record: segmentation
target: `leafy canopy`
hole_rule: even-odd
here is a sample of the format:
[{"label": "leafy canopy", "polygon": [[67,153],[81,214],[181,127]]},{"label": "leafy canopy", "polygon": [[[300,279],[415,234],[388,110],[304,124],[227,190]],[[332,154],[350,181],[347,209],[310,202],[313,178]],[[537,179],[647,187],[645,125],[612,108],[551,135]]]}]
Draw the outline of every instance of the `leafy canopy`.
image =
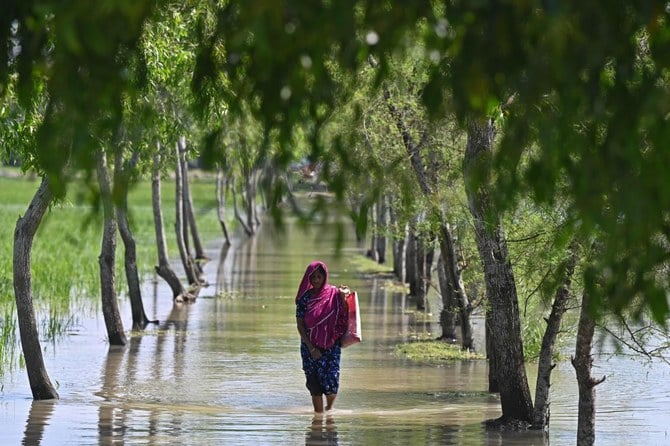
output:
[{"label": "leafy canopy", "polygon": [[[242,2],[206,2],[216,20],[200,24],[201,35],[192,83],[202,109],[211,98],[225,103],[231,112],[243,110],[245,103],[266,129],[278,129],[280,149],[273,154],[281,166],[289,160],[291,135],[296,124],[309,121],[316,136],[338,98],[330,63],[355,75],[372,54],[379,63],[378,80],[388,76],[388,60],[405,45],[407,36],[419,27],[432,68],[422,99],[432,117],[445,117],[447,107],[454,107],[461,122],[476,117],[505,116],[500,122],[502,140],[495,159],[500,204],[507,205],[528,192],[539,202],[550,205],[558,196],[569,203],[567,210],[583,236],[593,237],[602,252],[585,275],[594,290],[602,290],[593,299],[597,306],[612,304],[616,310],[636,301],[652,311],[658,322],[668,317],[667,278],[670,195],[670,177],[664,173],[669,160],[670,104],[668,77],[670,65],[670,31],[666,1],[595,0],[588,2],[463,0],[402,2],[342,0],[250,0]],[[17,95],[26,105],[33,99],[35,79],[46,75],[49,101],[39,135],[37,167],[59,176],[67,162],[91,168],[96,138],[113,128],[120,114],[122,93],[132,91],[126,68],[135,55],[144,25],[165,2],[142,0],[59,1],[53,0],[5,0],[0,18],[0,89],[7,90],[9,75],[18,74]],[[532,162],[521,164],[522,153],[534,147]],[[315,136],[309,138],[317,155],[324,150]],[[187,3],[195,8],[205,3],[193,0]]]}]

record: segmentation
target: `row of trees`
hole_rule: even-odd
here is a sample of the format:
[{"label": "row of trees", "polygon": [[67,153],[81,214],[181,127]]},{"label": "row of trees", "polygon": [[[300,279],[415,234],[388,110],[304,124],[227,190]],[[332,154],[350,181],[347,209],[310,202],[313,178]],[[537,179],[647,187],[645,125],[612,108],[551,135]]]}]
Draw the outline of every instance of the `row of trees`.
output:
[{"label": "row of trees", "polygon": [[[468,319],[472,308],[467,283],[483,283],[477,294],[486,295],[487,349],[491,365],[490,386],[501,394],[502,422],[547,428],[552,349],[573,288],[581,290],[581,309],[575,362],[582,401],[593,400],[596,383],[589,373],[594,325],[610,309],[642,319],[647,312],[662,325],[668,316],[667,267],[669,182],[661,170],[666,161],[669,31],[663,2],[632,5],[598,1],[583,5],[526,2],[501,6],[494,2],[417,2],[405,6],[373,1],[325,2],[249,0],[245,4],[123,0],[92,6],[81,0],[64,6],[50,0],[10,1],[0,26],[0,86],[3,92],[2,135],[9,154],[46,178],[39,193],[62,197],[72,176],[97,171],[97,189],[107,221],[105,252],[114,253],[114,220],[124,222],[125,196],[134,176],[153,170],[156,181],[166,158],[163,147],[180,140],[181,151],[169,162],[184,161],[184,135],[202,143],[201,158],[207,166],[220,169],[218,198],[222,214],[229,191],[240,223],[249,236],[257,230],[256,197],[281,221],[280,201],[290,195],[285,173],[290,162],[306,154],[323,162],[323,175],[338,200],[349,203],[359,234],[365,234],[371,214],[379,230],[370,251],[380,261],[386,257],[378,234],[392,234],[395,262],[407,251],[415,278],[430,275],[434,245],[439,247],[438,273],[444,308],[441,318],[445,338],[454,336],[454,316],[460,317],[463,347],[472,348]],[[536,288],[554,296],[543,343],[535,404],[531,398],[524,366],[518,287],[525,291]],[[107,326],[115,326],[113,278],[109,276],[111,257],[101,256],[101,282]],[[524,260],[510,257],[510,232],[522,239],[541,238],[548,244],[527,253]],[[593,443],[593,404],[580,404],[580,443]],[[177,231],[187,241],[187,200],[176,206],[183,217]],[[188,267],[187,247],[179,244],[189,283],[198,283],[197,272]],[[176,169],[177,185],[186,186],[178,196],[188,198],[186,170]],[[20,259],[19,269],[29,266],[30,243],[24,242]],[[422,302],[426,282],[414,279],[411,290]],[[106,159],[114,160],[113,181],[106,179]],[[160,265],[165,266],[167,258],[159,243]],[[117,328],[109,340],[123,337]]]}]

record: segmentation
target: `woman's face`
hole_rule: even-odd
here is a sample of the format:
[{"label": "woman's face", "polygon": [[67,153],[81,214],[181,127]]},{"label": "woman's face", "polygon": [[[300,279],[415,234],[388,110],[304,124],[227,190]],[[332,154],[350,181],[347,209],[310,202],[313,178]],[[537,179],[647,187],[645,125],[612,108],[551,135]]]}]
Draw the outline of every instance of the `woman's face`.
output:
[{"label": "woman's face", "polygon": [[320,289],[318,288],[324,287],[323,286],[325,282],[325,274],[321,269],[317,269],[311,274],[309,278],[310,282],[315,289]]}]

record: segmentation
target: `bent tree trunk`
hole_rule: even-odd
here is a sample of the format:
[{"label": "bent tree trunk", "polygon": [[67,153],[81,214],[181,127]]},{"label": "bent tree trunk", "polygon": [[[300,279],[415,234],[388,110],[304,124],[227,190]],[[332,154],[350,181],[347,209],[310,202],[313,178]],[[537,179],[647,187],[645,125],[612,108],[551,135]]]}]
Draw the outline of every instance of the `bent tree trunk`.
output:
[{"label": "bent tree trunk", "polygon": [[25,363],[33,398],[37,400],[57,399],[58,395],[48,376],[44,363],[40,345],[33,303],[31,283],[31,251],[34,237],[53,197],[48,185],[48,179],[44,177],[28,208],[25,215],[17,220],[14,235],[13,260],[13,282],[16,302],[20,336]]},{"label": "bent tree trunk", "polygon": [[116,292],[115,279],[116,223],[113,208],[109,173],[107,167],[106,156],[102,150],[99,155],[97,172],[103,206],[104,224],[99,260],[102,304],[102,309],[110,345],[125,346],[127,341],[119,311]]},{"label": "bent tree trunk", "polygon": [[157,248],[158,263],[155,267],[156,273],[167,282],[171,289],[174,301],[182,301],[186,294],[183,285],[173,270],[169,262],[163,219],[162,207],[161,190],[160,155],[161,145],[157,143],[157,152],[154,156],[153,160],[152,177],[152,202],[154,225]]},{"label": "bent tree trunk", "polygon": [[124,245],[124,265],[129,291],[133,324],[133,329],[143,329],[148,323],[157,321],[150,321],[147,317],[143,306],[139,276],[137,267],[136,252],[136,244],[128,221],[125,201],[124,197],[123,209],[117,208],[117,216],[119,229]]},{"label": "bent tree trunk", "polygon": [[[141,289],[138,270],[137,266],[136,245],[128,220],[127,207],[127,200],[129,185],[127,178],[127,173],[123,168],[122,150],[118,147],[115,154],[115,176],[116,182],[119,186],[119,191],[122,195],[116,208],[116,215],[120,232],[124,246],[124,265],[128,287],[129,298],[131,303],[131,308],[133,325],[133,329],[143,329],[150,322],[146,315],[142,300]],[[131,168],[135,163],[131,162]]]},{"label": "bent tree trunk", "polygon": [[466,149],[463,165],[469,208],[474,220],[476,243],[483,266],[490,311],[487,318],[492,334],[491,344],[497,367],[497,382],[499,386],[502,410],[502,418],[486,424],[492,427],[501,424],[506,424],[522,428],[530,426],[532,422],[532,402],[525,368],[518,301],[513,270],[499,217],[495,213],[490,195],[489,186],[475,177],[476,173],[489,172],[492,147],[495,129],[491,120],[483,124],[472,121],[469,126]]},{"label": "bent tree trunk", "polygon": [[555,342],[559,332],[562,318],[567,309],[567,305],[573,276],[578,258],[578,245],[573,242],[569,249],[569,257],[565,264],[564,270],[563,283],[557,290],[550,315],[547,321],[547,326],[543,337],[538,366],[538,373],[536,382],[535,403],[533,414],[533,428],[547,431],[549,426],[550,407],[549,398],[551,372],[555,366],[552,362]]},{"label": "bent tree trunk", "polygon": [[575,369],[579,392],[577,446],[592,446],[595,441],[595,404],[596,396],[595,387],[605,380],[605,376],[598,380],[593,379],[591,375],[593,360],[591,353],[592,344],[595,328],[595,322],[589,312],[588,293],[583,293],[577,336],[575,355],[572,359],[572,364]]}]

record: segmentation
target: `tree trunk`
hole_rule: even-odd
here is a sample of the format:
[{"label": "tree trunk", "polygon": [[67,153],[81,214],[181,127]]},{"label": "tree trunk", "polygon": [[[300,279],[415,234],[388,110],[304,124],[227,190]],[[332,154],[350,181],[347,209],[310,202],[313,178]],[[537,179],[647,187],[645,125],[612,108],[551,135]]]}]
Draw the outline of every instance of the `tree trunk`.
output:
[{"label": "tree trunk", "polygon": [[24,216],[17,220],[14,235],[13,258],[13,281],[21,342],[25,363],[33,398],[37,400],[58,399],[58,394],[51,382],[45,367],[39,340],[33,302],[31,280],[31,253],[33,241],[38,228],[53,198],[52,194],[49,188],[47,177],[43,179]]},{"label": "tree trunk", "polygon": [[261,222],[258,211],[257,194],[258,196],[258,186],[261,179],[262,171],[258,168],[253,176],[252,190],[251,193],[252,208],[251,206],[254,224],[254,233],[256,233],[261,224]]},{"label": "tree trunk", "polygon": [[174,300],[180,302],[187,296],[182,284],[170,265],[164,227],[162,209],[161,186],[160,161],[161,144],[157,143],[157,152],[154,156],[153,160],[152,177],[152,203],[154,224],[157,247],[158,265],[155,266],[156,273],[167,282],[172,291]]},{"label": "tree trunk", "polygon": [[369,217],[370,215],[369,224],[372,229],[370,240],[370,245],[368,250],[366,254],[367,257],[376,262],[378,261],[378,249],[377,245],[378,241],[378,220],[377,216],[378,208],[374,202],[373,204],[369,209]]},{"label": "tree trunk", "polygon": [[449,285],[446,272],[443,256],[441,254],[438,259],[438,267],[437,265],[438,278],[442,300],[442,309],[440,313],[440,324],[442,331],[442,335],[437,339],[453,342],[456,338],[456,326],[455,322],[457,305],[456,302],[455,294]]},{"label": "tree trunk", "polygon": [[407,234],[406,249],[405,275],[409,288],[409,296],[416,296],[416,291],[418,279],[417,274],[416,252],[417,248],[417,239],[414,232],[416,224],[416,217],[412,217]]},{"label": "tree trunk", "polygon": [[362,247],[364,243],[366,234],[363,230],[363,226],[358,223],[362,220],[361,213],[366,212],[363,208],[363,204],[360,195],[353,196],[352,194],[348,196],[349,205],[351,210],[352,218],[354,222],[354,227],[357,245],[357,246]]},{"label": "tree trunk", "polygon": [[414,295],[416,299],[417,310],[426,310],[426,268],[425,243],[423,239],[415,236],[415,244],[416,282]]},{"label": "tree trunk", "polygon": [[389,206],[389,212],[390,226],[393,231],[392,253],[393,255],[393,270],[395,275],[400,282],[405,283],[405,243],[407,236],[407,225],[403,225],[402,231],[401,229],[397,214],[393,205]]},{"label": "tree trunk", "polygon": [[407,225],[405,225],[402,235],[397,238],[393,243],[393,252],[394,264],[393,269],[398,280],[402,283],[406,283],[407,280],[406,275],[406,262],[407,264],[406,255],[407,240],[408,234],[407,229]]},{"label": "tree trunk", "polygon": [[182,182],[184,218],[189,222],[185,225],[189,230],[184,232],[187,239],[189,231],[193,242],[195,253],[195,259],[200,260],[208,260],[203,248],[197,227],[195,216],[193,210],[193,205],[192,196],[190,190],[190,182],[188,165],[186,157],[186,143],[184,137],[179,137],[179,144],[180,164],[182,172]]},{"label": "tree trunk", "polygon": [[424,268],[424,272],[425,280],[427,284],[431,283],[432,279],[432,266],[434,262],[435,254],[434,240],[431,240],[429,244],[424,243],[424,263],[425,267]]},{"label": "tree trunk", "polygon": [[[150,322],[158,322],[149,320],[146,315],[142,300],[141,287],[140,283],[136,257],[136,244],[128,221],[127,206],[127,199],[129,187],[128,174],[130,173],[124,169],[121,149],[117,148],[115,155],[115,185],[118,185],[117,189],[122,196],[117,204],[116,211],[116,216],[122,240],[124,244],[124,265],[128,285],[132,316],[133,325],[133,329],[143,329]],[[135,163],[134,160],[127,169],[134,169]]]},{"label": "tree trunk", "polygon": [[176,239],[182,262],[189,285],[198,287],[200,283],[195,263],[187,247],[186,241],[188,237],[188,232],[184,230],[187,224],[187,220],[184,214],[183,191],[183,182],[179,144],[176,148],[177,161],[177,165],[175,169],[175,189],[176,211],[175,227]]},{"label": "tree trunk", "polygon": [[382,195],[377,203],[377,240],[376,244],[377,254],[377,262],[380,264],[386,264],[386,247],[387,243],[386,239],[387,225],[388,224],[387,217],[387,213],[386,196]]},{"label": "tree trunk", "polygon": [[242,164],[241,170],[243,183],[241,187],[241,205],[245,215],[241,215],[237,206],[236,194],[234,190],[234,209],[236,216],[242,225],[248,236],[252,236],[256,234],[258,219],[256,213],[256,189],[257,175],[254,168],[251,167],[249,159],[241,160]]},{"label": "tree trunk", "polygon": [[99,259],[101,289],[102,309],[110,345],[124,346],[127,341],[119,311],[115,285],[115,268],[116,234],[117,226],[115,218],[111,194],[110,178],[107,166],[106,156],[102,150],[98,155],[98,166],[97,170],[103,208],[104,222],[103,234]]},{"label": "tree trunk", "polygon": [[463,350],[474,351],[474,344],[471,320],[472,307],[469,301],[462,278],[462,269],[459,265],[456,249],[456,240],[450,225],[445,223],[440,226],[440,250],[444,259],[448,285],[453,295],[458,306],[458,315],[461,328],[461,344]]},{"label": "tree trunk", "polygon": [[235,217],[242,227],[246,235],[250,238],[253,234],[253,228],[249,227],[246,220],[242,216],[239,211],[237,200],[237,193],[236,182],[234,178],[232,180],[231,186],[233,194],[233,208]]},{"label": "tree trunk", "polygon": [[596,396],[595,387],[605,380],[605,376],[598,380],[593,379],[591,375],[593,360],[591,353],[593,339],[595,328],[595,322],[589,312],[589,301],[587,293],[583,293],[580,315],[577,334],[575,355],[572,359],[572,364],[575,369],[579,392],[578,412],[577,441],[577,446],[592,446],[595,442],[595,404]]},{"label": "tree trunk", "polygon": [[500,387],[498,379],[499,373],[499,362],[493,342],[494,334],[492,312],[488,305],[485,312],[485,327],[486,349],[486,355],[488,362],[488,379],[489,385],[487,390],[491,393],[500,393]]},{"label": "tree trunk", "polygon": [[578,248],[576,243],[572,243],[569,250],[569,257],[565,265],[563,284],[557,289],[551,312],[547,321],[547,326],[543,337],[538,366],[533,417],[533,428],[548,431],[550,412],[549,396],[551,372],[555,366],[552,362],[555,342],[559,332],[562,318],[567,308],[572,279],[577,261],[578,255]]},{"label": "tree trunk", "polygon": [[228,182],[224,178],[222,170],[220,167],[217,169],[216,186],[217,208],[217,215],[224,237],[224,244],[229,247],[231,244],[229,233],[225,219],[226,196],[226,192],[228,188]]},{"label": "tree trunk", "polygon": [[502,423],[521,428],[531,426],[533,410],[524,361],[518,300],[513,271],[499,217],[495,213],[487,184],[475,181],[475,169],[480,168],[478,172],[489,171],[493,140],[495,133],[494,124],[490,121],[483,125],[473,121],[469,124],[467,143],[463,166],[469,207],[474,221],[476,242],[483,266],[490,311],[489,318],[492,335],[491,343],[497,360],[497,380],[499,387],[503,414],[501,419],[488,423],[492,427]]}]

